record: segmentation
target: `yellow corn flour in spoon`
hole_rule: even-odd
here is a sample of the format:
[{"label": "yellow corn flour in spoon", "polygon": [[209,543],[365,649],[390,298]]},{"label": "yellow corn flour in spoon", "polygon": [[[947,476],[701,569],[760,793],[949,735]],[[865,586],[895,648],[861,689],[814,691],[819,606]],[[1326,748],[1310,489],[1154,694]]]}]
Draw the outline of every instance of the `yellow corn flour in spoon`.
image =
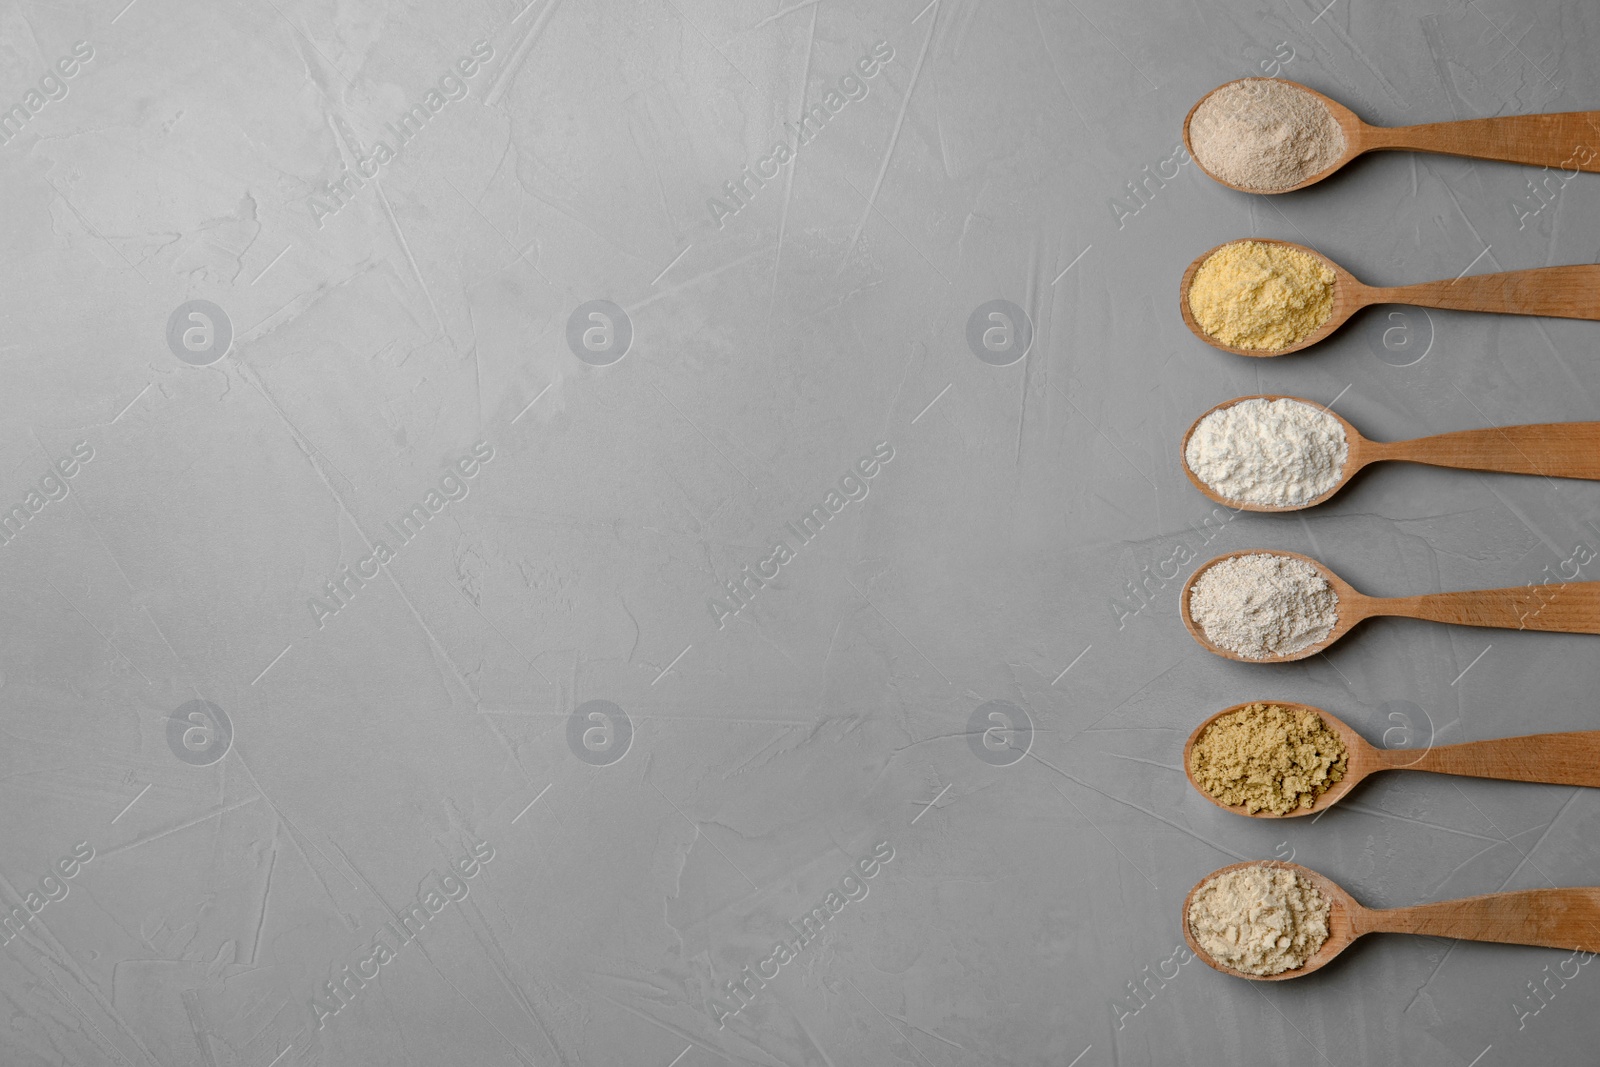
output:
[{"label": "yellow corn flour in spoon", "polygon": [[1231,348],[1271,350],[1291,347],[1313,334],[1327,322],[1333,311],[1334,272],[1320,260],[1296,248],[1247,240],[1224,245],[1203,262],[1192,277],[1188,298],[1190,310],[1202,330],[1216,342]]}]

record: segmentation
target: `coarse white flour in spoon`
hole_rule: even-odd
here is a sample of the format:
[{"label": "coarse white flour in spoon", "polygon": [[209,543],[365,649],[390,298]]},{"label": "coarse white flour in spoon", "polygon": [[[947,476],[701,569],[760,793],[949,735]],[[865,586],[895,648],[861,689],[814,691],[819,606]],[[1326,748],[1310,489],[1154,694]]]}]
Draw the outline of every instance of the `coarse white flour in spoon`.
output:
[{"label": "coarse white flour in spoon", "polygon": [[1338,485],[1350,450],[1342,422],[1323,409],[1292,399],[1270,400],[1255,398],[1210,412],[1195,426],[1185,450],[1185,461],[1196,477],[1220,496],[1239,503],[1285,507],[1305,504]]}]

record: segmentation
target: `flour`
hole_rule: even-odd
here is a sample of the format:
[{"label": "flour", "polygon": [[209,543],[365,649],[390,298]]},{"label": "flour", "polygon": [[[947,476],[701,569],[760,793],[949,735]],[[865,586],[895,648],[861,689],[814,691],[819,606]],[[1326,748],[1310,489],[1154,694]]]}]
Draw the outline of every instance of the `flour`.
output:
[{"label": "flour", "polygon": [[1215,961],[1248,974],[1267,976],[1302,967],[1327,941],[1330,904],[1315,886],[1288,868],[1254,865],[1226,871],[1204,883],[1192,897],[1187,918],[1191,934],[1202,949]]},{"label": "flour", "polygon": [[1276,506],[1301,506],[1337,485],[1348,457],[1348,444],[1342,422],[1324,410],[1289,398],[1270,401],[1257,397],[1212,412],[1199,422],[1189,439],[1184,455],[1189,469],[1217,494],[1237,503]]},{"label": "flour", "polygon": [[1319,797],[1345,777],[1349,757],[1343,739],[1311,708],[1257,702],[1214,718],[1192,745],[1189,762],[1191,781],[1202,791],[1227,806],[1243,806],[1247,815],[1263,810],[1282,816],[1298,808],[1312,809]]},{"label": "flour", "polygon": [[1231,83],[1216,90],[1196,109],[1189,123],[1189,138],[1196,158],[1208,172],[1234,185],[1253,191],[1277,191],[1291,188],[1333,165],[1345,153],[1346,139],[1341,127],[1321,99],[1292,84],[1270,79],[1250,78]]},{"label": "flour", "polygon": [[1193,584],[1189,599],[1190,615],[1212,644],[1249,659],[1262,659],[1299,652],[1327,638],[1337,622],[1338,597],[1320,573],[1307,562],[1291,557],[1257,553],[1223,560],[1205,570]]},{"label": "flour", "polygon": [[1321,329],[1332,318],[1337,277],[1325,261],[1305,250],[1281,243],[1244,240],[1221,245],[1198,266],[1190,281],[1187,300],[1193,319],[1211,343],[1227,347],[1254,350],[1284,350],[1300,344]]}]

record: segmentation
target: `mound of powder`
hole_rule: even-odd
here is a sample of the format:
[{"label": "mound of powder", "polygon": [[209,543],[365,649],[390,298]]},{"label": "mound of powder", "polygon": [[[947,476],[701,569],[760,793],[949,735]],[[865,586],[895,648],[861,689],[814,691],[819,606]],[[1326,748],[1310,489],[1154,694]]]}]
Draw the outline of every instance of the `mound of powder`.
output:
[{"label": "mound of powder", "polygon": [[1188,301],[1192,315],[1207,335],[1227,347],[1255,350],[1286,349],[1318,331],[1332,315],[1335,274],[1321,259],[1293,247],[1245,240],[1224,245],[1202,262],[1191,280]]},{"label": "mound of powder", "polygon": [[1315,886],[1292,870],[1264,865],[1254,865],[1226,871],[1204,883],[1191,900],[1187,918],[1193,939],[1213,960],[1248,974],[1267,976],[1302,967],[1326,942],[1331,905]]},{"label": "mound of powder", "polygon": [[1305,561],[1291,557],[1260,553],[1228,558],[1206,569],[1194,583],[1189,598],[1190,615],[1211,643],[1250,660],[1296,653],[1325,639],[1336,625],[1338,597],[1318,570]]},{"label": "mound of powder", "polygon": [[1257,192],[1290,189],[1335,163],[1346,150],[1346,139],[1341,126],[1321,100],[1297,86],[1276,80],[1252,78],[1231,83],[1216,90],[1196,109],[1189,123],[1190,140],[1196,158],[1208,172],[1234,185]]},{"label": "mound of powder", "polygon": [[1268,400],[1256,398],[1213,411],[1199,422],[1190,437],[1185,451],[1186,464],[1197,477],[1219,495],[1239,503],[1275,506],[1292,506],[1306,503],[1333,488],[1339,481],[1349,450],[1343,423],[1323,409],[1291,399]]},{"label": "mound of powder", "polygon": [[1275,704],[1255,703],[1215,719],[1196,740],[1191,752],[1190,769],[1194,782],[1209,795],[1229,806],[1243,805],[1248,813],[1266,810],[1282,816],[1298,807],[1312,809],[1318,796],[1343,779],[1349,761],[1343,740],[1314,711]]}]

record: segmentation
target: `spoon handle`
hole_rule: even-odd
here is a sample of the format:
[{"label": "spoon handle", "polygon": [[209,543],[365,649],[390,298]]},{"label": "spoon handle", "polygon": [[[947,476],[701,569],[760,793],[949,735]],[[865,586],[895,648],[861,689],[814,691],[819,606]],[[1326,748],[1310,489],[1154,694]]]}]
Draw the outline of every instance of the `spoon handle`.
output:
[{"label": "spoon handle", "polygon": [[1412,750],[1382,750],[1390,767],[1462,776],[1549,784],[1600,787],[1600,731],[1579,731],[1519,736],[1434,747],[1418,755]]},{"label": "spoon handle", "polygon": [[1600,886],[1513,891],[1394,909],[1367,909],[1359,923],[1362,932],[1391,932],[1600,952]]},{"label": "spoon handle", "polygon": [[1600,319],[1600,264],[1576,264],[1460,277],[1456,279],[1393,287],[1373,287],[1366,293],[1364,303],[1396,303],[1443,309],[1583,319]]},{"label": "spoon handle", "polygon": [[1378,458],[1453,468],[1596,480],[1600,478],[1600,422],[1577,422],[1521,425],[1446,433],[1405,441],[1385,443],[1376,450]]},{"label": "spoon handle", "polygon": [[1573,633],[1600,634],[1600,582],[1566,582],[1493,589],[1443,593],[1411,597],[1374,599],[1368,614],[1402,616],[1458,625]]},{"label": "spoon handle", "polygon": [[1600,172],[1600,132],[1600,112],[1590,111],[1497,117],[1389,128],[1367,128],[1365,148],[1404,149],[1556,168],[1574,175],[1580,172]]}]

